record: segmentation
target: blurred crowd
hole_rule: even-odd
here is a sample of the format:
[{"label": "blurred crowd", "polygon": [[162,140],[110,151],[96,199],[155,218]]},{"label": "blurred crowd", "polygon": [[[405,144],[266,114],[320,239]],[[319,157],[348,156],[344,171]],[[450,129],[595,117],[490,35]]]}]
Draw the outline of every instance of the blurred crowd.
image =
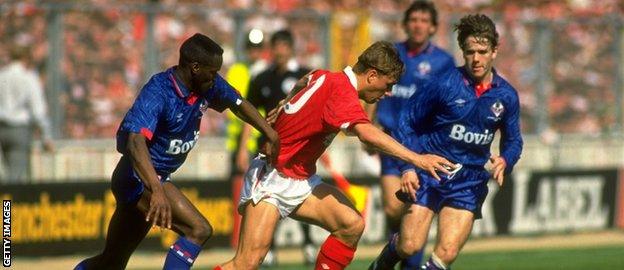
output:
[{"label": "blurred crowd", "polygon": [[[225,49],[223,73],[243,54],[237,51],[237,42],[250,28],[260,28],[268,34],[288,26],[295,35],[298,60],[310,67],[327,67],[334,69],[347,64],[371,41],[383,39],[394,41],[404,39],[400,21],[403,10],[412,2],[407,0],[313,0],[237,0],[233,1],[217,0],[108,1],[98,0],[83,1],[80,5],[71,5],[72,1],[30,1],[0,4],[0,39],[0,66],[9,62],[6,53],[11,46],[28,46],[32,52],[34,64],[47,90],[51,87],[46,79],[49,68],[61,69],[60,96],[47,96],[48,100],[58,99],[63,107],[62,138],[112,138],[120,121],[137,92],[146,80],[146,71],[158,71],[176,64],[177,50],[182,40],[196,32],[202,32],[216,39]],[[522,105],[524,131],[531,134],[538,131],[537,118],[544,113],[551,126],[547,130],[559,133],[580,133],[596,135],[611,131],[618,126],[617,107],[623,105],[616,100],[617,72],[624,64],[616,60],[616,35],[623,30],[621,26],[624,2],[616,0],[434,0],[440,14],[440,25],[434,42],[460,56],[452,31],[452,23],[464,13],[484,12],[496,18],[501,37],[500,54],[494,67],[518,89]],[[62,16],[62,59],[59,66],[49,67],[50,35],[48,27],[51,12],[60,12]],[[157,67],[145,68],[148,21],[146,3],[158,2],[160,8],[155,10],[155,40]],[[226,116],[212,112],[203,120],[202,135],[223,135]],[[549,56],[546,75],[537,70],[540,54]],[[537,42],[540,31],[550,37],[546,54]],[[547,76],[543,97],[536,93],[540,76]],[[325,31],[329,31],[328,40],[323,37]],[[540,19],[550,26],[539,24]]]}]

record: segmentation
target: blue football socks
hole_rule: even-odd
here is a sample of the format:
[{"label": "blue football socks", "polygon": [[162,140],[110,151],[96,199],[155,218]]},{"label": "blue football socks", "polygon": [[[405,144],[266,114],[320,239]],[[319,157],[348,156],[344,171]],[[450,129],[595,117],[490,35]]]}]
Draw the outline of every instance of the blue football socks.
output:
[{"label": "blue football socks", "polygon": [[184,237],[180,237],[171,247],[168,252],[163,269],[166,270],[186,270],[190,269],[201,250],[201,246],[198,245],[191,242]]},{"label": "blue football socks", "polygon": [[373,262],[369,267],[369,270],[373,270],[392,269],[401,259],[398,254],[396,249],[396,245],[398,240],[398,234],[394,234],[394,235],[389,242],[384,248],[380,254]]},{"label": "blue football socks", "polygon": [[423,257],[423,250],[421,249],[420,251],[402,260],[401,261],[401,270],[416,270],[420,269]]}]

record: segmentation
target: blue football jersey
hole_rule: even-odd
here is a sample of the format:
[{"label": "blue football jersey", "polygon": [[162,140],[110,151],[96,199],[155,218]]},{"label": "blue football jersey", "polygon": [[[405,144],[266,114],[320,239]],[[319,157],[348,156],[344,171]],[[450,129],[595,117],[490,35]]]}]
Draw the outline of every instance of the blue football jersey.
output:
[{"label": "blue football jersey", "polygon": [[174,74],[174,68],[170,68],[165,71],[154,75],[141,90],[134,103],[124,118],[117,133],[117,150],[125,155],[128,133],[143,133],[149,140],[147,144],[153,165],[158,174],[162,176],[167,176],[177,170],[185,160],[189,151],[193,148],[199,137],[200,122],[204,112],[209,108],[220,112],[228,108],[241,105],[242,99],[238,92],[224,80],[218,73],[212,87],[202,96],[198,96],[188,90]]},{"label": "blue football jersey", "polygon": [[[523,145],[519,123],[519,100],[516,90],[494,71],[491,88],[478,98],[475,92],[475,83],[465,71],[463,66],[450,71],[426,85],[424,91],[419,91],[408,100],[408,104],[401,113],[399,128],[395,135],[402,144],[419,153],[427,153],[436,154],[446,158],[452,162],[470,166],[476,166],[483,167],[490,157],[490,147],[496,131],[501,130],[500,148],[502,156],[507,164],[506,173],[510,172],[520,156]],[[401,170],[411,169],[412,165],[403,163]]]},{"label": "blue football jersey", "polygon": [[386,97],[378,102],[376,112],[376,118],[378,123],[383,127],[386,132],[390,133],[398,128],[399,113],[410,97],[422,88],[424,84],[433,78],[455,67],[454,61],[451,55],[450,55],[430,42],[425,49],[418,54],[414,55],[408,51],[407,41],[394,44],[405,67],[405,72],[393,87],[391,96]]}]

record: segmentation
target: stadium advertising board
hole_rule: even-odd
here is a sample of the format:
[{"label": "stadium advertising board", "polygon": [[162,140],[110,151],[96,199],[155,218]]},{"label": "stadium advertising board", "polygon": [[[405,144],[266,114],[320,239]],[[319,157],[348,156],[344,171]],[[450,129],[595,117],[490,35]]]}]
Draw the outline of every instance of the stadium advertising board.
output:
[{"label": "stadium advertising board", "polygon": [[[474,223],[473,237],[511,234],[518,235],[567,232],[578,230],[599,230],[615,226],[616,214],[624,209],[617,209],[617,198],[624,194],[617,195],[618,170],[612,169],[599,170],[529,171],[519,171],[507,178],[504,187],[500,188],[492,180],[489,184],[489,194],[482,208],[483,218]],[[108,222],[114,210],[115,202],[109,188],[109,183],[65,183],[22,185],[4,185],[0,191],[0,199],[11,200],[11,255],[31,256],[98,252],[103,245]],[[233,229],[233,206],[230,198],[231,186],[229,181],[177,181],[176,184],[209,220],[214,229],[214,237],[207,242],[207,247],[228,247]],[[367,224],[361,243],[380,243],[387,238],[380,189],[376,178],[367,177],[351,179],[353,183],[369,186],[365,219]],[[303,230],[300,224],[287,218],[277,227],[275,244],[279,246],[296,246],[304,242]],[[163,250],[176,240],[176,234],[167,230],[152,229],[138,249],[145,250]],[[322,244],[328,233],[317,227],[313,227],[310,232],[313,242]],[[434,222],[431,232],[433,237],[436,230]]]},{"label": "stadium advertising board", "polygon": [[[16,185],[4,185],[0,191],[0,198],[12,201],[11,245],[13,254],[26,255],[57,255],[81,252],[97,252],[103,247],[108,223],[115,209],[115,199],[111,192],[109,183],[54,183],[54,184]],[[213,227],[213,236],[206,246],[227,246],[232,230],[232,204],[230,198],[229,182],[199,181],[179,181],[175,183],[180,189],[208,219]],[[176,240],[177,235],[171,231],[153,228],[139,247],[144,250],[162,250],[169,247]]]},{"label": "stadium advertising board", "polygon": [[520,234],[541,233],[604,229],[613,226],[615,220],[618,177],[618,171],[614,169],[605,169],[603,170],[573,170],[551,171],[517,172],[514,176],[512,217],[509,226],[509,234]]}]

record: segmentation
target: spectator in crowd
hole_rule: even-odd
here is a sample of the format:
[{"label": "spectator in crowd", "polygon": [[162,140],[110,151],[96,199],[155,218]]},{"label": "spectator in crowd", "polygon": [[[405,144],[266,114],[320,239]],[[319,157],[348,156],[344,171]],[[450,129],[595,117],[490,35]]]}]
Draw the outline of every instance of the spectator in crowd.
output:
[{"label": "spectator in crowd", "polygon": [[0,70],[0,145],[2,157],[6,164],[5,169],[6,173],[5,182],[28,182],[31,178],[31,167],[30,159],[35,129],[38,129],[45,151],[53,151],[53,146],[50,122],[47,113],[47,106],[41,81],[39,75],[34,71],[30,48],[15,45],[10,52],[11,62]]}]

